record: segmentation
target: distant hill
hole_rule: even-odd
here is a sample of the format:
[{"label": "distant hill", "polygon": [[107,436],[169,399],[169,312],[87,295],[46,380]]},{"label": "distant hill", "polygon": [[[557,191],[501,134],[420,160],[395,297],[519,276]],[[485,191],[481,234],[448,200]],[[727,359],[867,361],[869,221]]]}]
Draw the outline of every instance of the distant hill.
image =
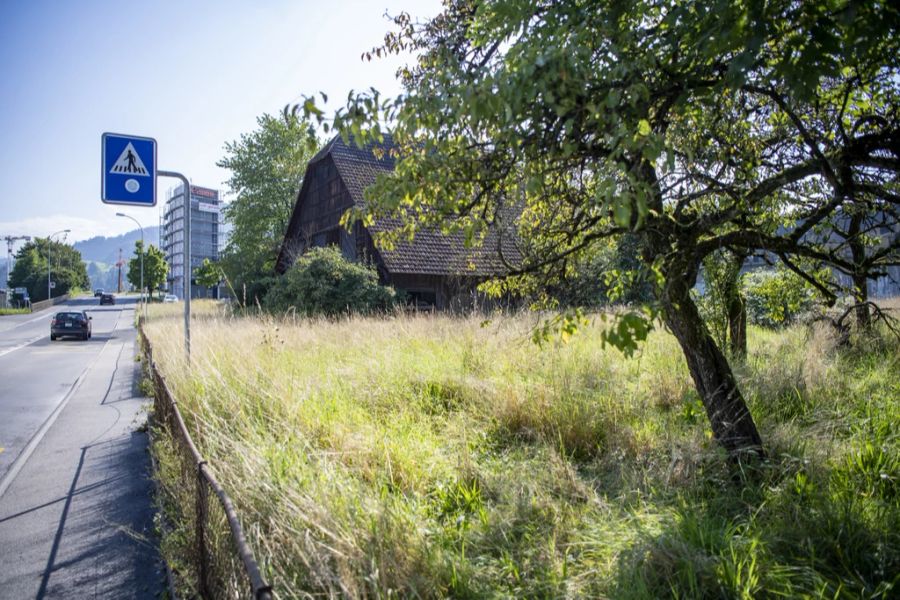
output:
[{"label": "distant hill", "polygon": [[[134,230],[125,234],[114,237],[99,236],[73,244],[74,248],[80,252],[85,262],[95,262],[113,264],[118,260],[119,251],[121,247],[123,259],[129,260],[133,254],[135,241],[142,239],[140,230]],[[145,243],[154,245],[158,244],[159,226],[144,227],[144,235]]]},{"label": "distant hill", "polygon": [[[140,230],[134,230],[122,235],[113,237],[99,236],[73,244],[74,248],[80,252],[84,261],[87,265],[87,270],[91,283],[92,288],[101,288],[114,291],[118,290],[118,269],[114,266],[119,256],[119,248],[122,252],[122,258],[127,261],[133,257],[135,241],[142,239]],[[159,229],[158,225],[144,228],[144,238],[146,244],[158,245]],[[123,289],[127,289],[129,285],[126,280],[125,274],[127,270],[127,265],[122,271]]]}]

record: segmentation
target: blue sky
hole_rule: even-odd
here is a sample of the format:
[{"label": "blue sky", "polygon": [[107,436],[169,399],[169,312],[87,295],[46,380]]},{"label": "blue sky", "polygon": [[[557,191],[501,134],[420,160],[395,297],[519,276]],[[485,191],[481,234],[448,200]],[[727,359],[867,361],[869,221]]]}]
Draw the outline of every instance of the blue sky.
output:
[{"label": "blue sky", "polygon": [[[70,227],[69,242],[100,235],[115,235],[134,228],[131,221],[113,216],[121,209],[100,202],[100,137],[105,130],[157,138],[159,168],[183,172],[196,184],[223,189],[228,173],[214,165],[222,156],[224,143],[254,129],[257,115],[279,112],[284,105],[299,100],[300,95],[324,91],[333,99],[345,98],[349,90],[374,87],[392,94],[399,90],[393,75],[402,58],[362,63],[360,53],[378,44],[391,25],[384,15],[407,11],[415,17],[428,18],[439,12],[440,0],[295,0],[147,2],[8,0],[0,5],[0,235],[43,235]],[[125,210],[146,226],[158,224],[158,208]],[[177,182],[160,178],[158,204],[165,201],[165,191]]]}]

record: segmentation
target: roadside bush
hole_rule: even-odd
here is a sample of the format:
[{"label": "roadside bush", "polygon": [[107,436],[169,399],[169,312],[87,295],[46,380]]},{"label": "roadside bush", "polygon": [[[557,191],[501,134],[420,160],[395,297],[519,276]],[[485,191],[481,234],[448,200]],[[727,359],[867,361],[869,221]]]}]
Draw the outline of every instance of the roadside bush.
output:
[{"label": "roadside bush", "polygon": [[342,314],[366,314],[389,310],[398,302],[398,294],[393,288],[379,285],[377,273],[373,268],[346,260],[337,248],[314,248],[300,257],[287,273],[273,284],[265,296],[264,307],[271,312],[285,312],[293,310],[304,316],[336,316]]},{"label": "roadside bush", "polygon": [[771,328],[781,327],[795,322],[814,309],[815,297],[813,290],[798,276],[785,269],[780,268],[773,270],[755,271],[744,276],[744,293],[748,319],[753,324]]}]

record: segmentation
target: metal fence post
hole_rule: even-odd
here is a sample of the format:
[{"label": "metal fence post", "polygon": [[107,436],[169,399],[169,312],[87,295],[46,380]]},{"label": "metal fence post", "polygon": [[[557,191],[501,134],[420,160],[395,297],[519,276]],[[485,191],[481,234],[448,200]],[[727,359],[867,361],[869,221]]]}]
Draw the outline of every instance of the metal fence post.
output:
[{"label": "metal fence post", "polygon": [[207,513],[207,503],[208,497],[203,472],[205,462],[199,462],[197,466],[197,538],[199,561],[199,567],[198,571],[199,581],[199,591],[202,598],[210,598],[208,582],[208,572],[209,564],[205,537]]}]

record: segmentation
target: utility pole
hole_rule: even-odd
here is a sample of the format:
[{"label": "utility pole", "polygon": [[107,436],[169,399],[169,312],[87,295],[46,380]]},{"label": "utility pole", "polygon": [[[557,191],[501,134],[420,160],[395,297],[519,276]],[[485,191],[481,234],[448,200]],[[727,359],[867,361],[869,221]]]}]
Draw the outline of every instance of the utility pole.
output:
[{"label": "utility pole", "polygon": [[48,246],[47,250],[48,256],[47,255],[48,265],[47,288],[47,298],[49,301],[52,297],[51,290],[51,260],[52,238],[58,234],[62,233],[67,234],[72,230],[69,229],[65,229],[53,233],[47,238],[48,242]]},{"label": "utility pole", "polygon": [[122,259],[122,250],[120,247],[119,252],[119,257],[116,265],[118,268],[118,292],[116,293],[122,294],[122,267],[124,263]]},{"label": "utility pole", "polygon": [[116,216],[128,218],[134,221],[138,226],[141,232],[141,242],[140,265],[140,294],[141,312],[146,319],[146,304],[144,300],[144,255],[146,252],[143,227],[141,226],[139,221],[133,217],[120,212],[117,212]]},{"label": "utility pole", "polygon": [[14,242],[19,240],[30,241],[32,237],[28,236],[12,236],[8,235],[2,238],[7,242],[6,276],[4,283],[4,289],[9,289],[9,277],[13,267],[13,262],[12,254]]}]

